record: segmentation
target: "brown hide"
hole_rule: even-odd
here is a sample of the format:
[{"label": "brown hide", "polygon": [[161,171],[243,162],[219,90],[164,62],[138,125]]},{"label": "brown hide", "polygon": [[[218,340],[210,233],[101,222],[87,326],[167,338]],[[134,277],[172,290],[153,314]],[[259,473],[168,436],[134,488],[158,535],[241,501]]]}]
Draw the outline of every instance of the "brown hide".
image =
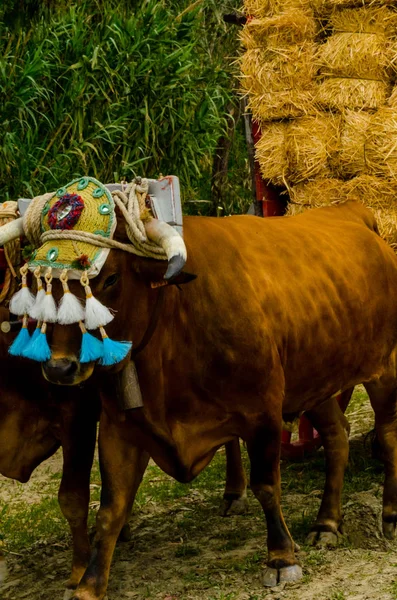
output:
[{"label": "brown hide", "polygon": [[[54,453],[59,446],[59,416],[56,420],[54,407],[49,406],[48,397],[48,386],[40,375],[40,367],[35,363],[12,357],[8,355],[8,348],[16,335],[11,332],[7,334],[0,332],[0,474],[24,482],[28,480],[35,467]],[[0,322],[9,319],[9,310],[0,307]]]}]

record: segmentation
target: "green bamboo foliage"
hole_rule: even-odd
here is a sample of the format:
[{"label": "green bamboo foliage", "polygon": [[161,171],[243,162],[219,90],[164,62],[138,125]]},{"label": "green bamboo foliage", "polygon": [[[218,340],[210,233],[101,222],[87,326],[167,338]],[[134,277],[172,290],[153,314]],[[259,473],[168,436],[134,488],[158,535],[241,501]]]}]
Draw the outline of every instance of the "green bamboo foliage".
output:
[{"label": "green bamboo foliage", "polygon": [[144,0],[140,2],[127,2],[82,0],[49,7],[36,8],[32,18],[22,24],[12,11],[3,10],[0,26],[0,200],[47,192],[71,178],[88,173],[103,181],[126,178],[139,174],[150,176],[173,173],[180,176],[186,196],[197,197],[211,173],[212,156],[218,139],[226,125],[225,108],[236,85],[233,79],[232,57],[234,41],[226,45],[221,39],[237,38],[237,32],[227,33],[220,21],[220,6],[209,0],[199,2]]}]

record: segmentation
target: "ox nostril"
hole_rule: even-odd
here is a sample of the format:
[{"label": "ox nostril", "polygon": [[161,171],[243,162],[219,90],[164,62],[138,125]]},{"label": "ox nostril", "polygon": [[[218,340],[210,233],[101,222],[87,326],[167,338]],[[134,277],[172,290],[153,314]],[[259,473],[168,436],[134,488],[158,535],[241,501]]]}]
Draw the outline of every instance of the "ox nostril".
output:
[{"label": "ox nostril", "polygon": [[60,359],[51,359],[45,363],[44,368],[46,374],[50,380],[55,381],[59,381],[70,380],[77,373],[78,369],[78,363],[76,360],[65,358]]},{"label": "ox nostril", "polygon": [[62,367],[64,375],[66,376],[70,376],[75,374],[77,371],[77,362],[75,361],[70,361],[63,367]]}]

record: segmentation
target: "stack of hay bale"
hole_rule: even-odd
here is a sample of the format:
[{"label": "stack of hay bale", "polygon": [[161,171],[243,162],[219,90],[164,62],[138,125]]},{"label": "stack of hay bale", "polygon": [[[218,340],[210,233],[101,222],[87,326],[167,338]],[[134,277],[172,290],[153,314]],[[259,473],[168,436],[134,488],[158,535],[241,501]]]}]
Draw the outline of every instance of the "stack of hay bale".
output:
[{"label": "stack of hay bale", "polygon": [[397,86],[392,89],[397,79],[397,1],[351,0],[245,0],[245,11],[250,17],[242,33],[242,40],[245,50],[241,61],[243,89],[247,92],[251,110],[263,129],[256,151],[264,179],[287,190],[290,197],[289,214],[295,214],[309,208],[356,198],[375,210],[382,235],[397,248]]}]

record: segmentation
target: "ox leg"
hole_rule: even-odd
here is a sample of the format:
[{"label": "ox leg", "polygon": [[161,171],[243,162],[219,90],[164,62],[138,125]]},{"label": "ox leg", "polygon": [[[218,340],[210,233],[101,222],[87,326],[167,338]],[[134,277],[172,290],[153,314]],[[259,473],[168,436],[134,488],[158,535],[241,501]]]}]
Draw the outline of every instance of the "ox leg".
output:
[{"label": "ox leg", "polygon": [[330,545],[336,545],[341,534],[340,528],[342,520],[341,499],[344,475],[348,460],[349,450],[348,436],[350,431],[350,426],[336,399],[332,398],[306,414],[316,428],[320,432],[324,447],[326,462],[326,481],[320,509],[315,523],[307,539],[308,544],[323,546]]},{"label": "ox leg", "polygon": [[[90,491],[90,477],[95,447],[96,438],[97,408],[81,395],[77,400],[78,404],[65,398],[61,405],[61,439],[63,454],[63,473],[58,496],[61,510],[68,522],[71,531],[73,547],[73,554],[71,575],[66,585],[68,589],[64,598],[70,597],[70,589],[76,588],[88,564],[91,552],[87,526]],[[57,391],[58,400],[60,395],[65,390]]]},{"label": "ox leg", "polygon": [[126,520],[119,534],[118,541],[122,542],[126,542],[130,541],[131,537],[131,529],[129,523],[137,491],[142,480],[148,464],[150,457],[147,452],[142,452],[139,460],[137,466],[137,470],[133,486],[133,492],[127,512]]},{"label": "ox leg", "polygon": [[97,517],[94,545],[89,565],[74,595],[72,600],[103,600],[107,587],[111,562],[116,542],[122,528],[126,521],[129,509],[132,503],[148,461],[148,457],[146,453],[124,441],[119,423],[113,423],[103,410],[101,417],[99,435],[99,451],[102,481],[101,505]]},{"label": "ox leg", "polygon": [[242,461],[240,446],[240,440],[237,438],[225,444],[226,454],[226,483],[223,498],[222,516],[229,516],[235,514],[242,514],[247,512],[248,504],[246,491],[247,485],[247,481],[245,472]]},{"label": "ox leg", "polygon": [[284,520],[280,507],[281,489],[280,464],[281,432],[282,428],[281,418],[271,426],[271,418],[268,414],[268,424],[256,431],[254,436],[247,443],[251,464],[251,473],[250,480],[251,488],[263,508],[267,524],[267,532],[268,560],[263,583],[267,586],[274,586],[282,582],[299,580],[302,576],[302,570],[295,556],[295,546]]},{"label": "ox leg", "polygon": [[394,378],[385,382],[383,377],[379,381],[365,385],[370,398],[371,403],[375,413],[375,428],[381,449],[382,457],[384,462],[385,476],[383,496],[383,502],[382,525],[384,536],[389,539],[393,539],[396,533],[397,515],[397,385]]}]

